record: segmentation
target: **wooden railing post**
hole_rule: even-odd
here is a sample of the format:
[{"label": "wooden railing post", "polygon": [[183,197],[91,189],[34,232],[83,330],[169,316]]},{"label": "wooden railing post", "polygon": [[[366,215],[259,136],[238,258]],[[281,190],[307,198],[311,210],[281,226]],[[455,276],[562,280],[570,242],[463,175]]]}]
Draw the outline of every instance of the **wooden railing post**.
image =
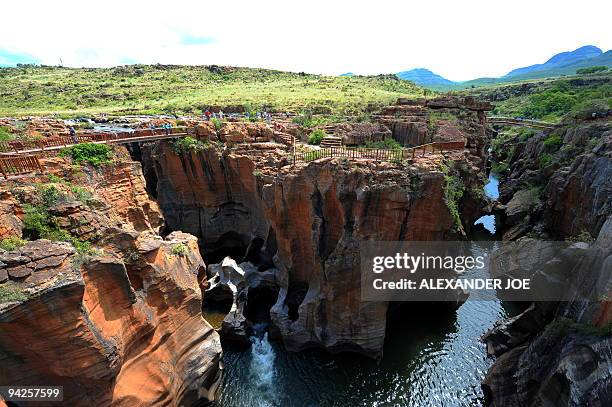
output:
[{"label": "wooden railing post", "polygon": [[8,177],[7,172],[6,172],[4,163],[3,159],[0,159],[0,173],[1,171],[5,179],[9,178]]}]

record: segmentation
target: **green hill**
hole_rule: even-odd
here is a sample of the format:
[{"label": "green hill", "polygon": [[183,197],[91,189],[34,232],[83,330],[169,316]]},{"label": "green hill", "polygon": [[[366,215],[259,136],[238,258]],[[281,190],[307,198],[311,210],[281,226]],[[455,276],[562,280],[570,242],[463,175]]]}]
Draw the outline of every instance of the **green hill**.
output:
[{"label": "green hill", "polygon": [[339,77],[335,76],[324,76],[260,69],[205,66],[132,65],[112,68],[71,68],[28,66],[13,68],[0,68],[0,116],[37,115],[57,113],[68,116],[86,115],[98,113],[123,114],[199,114],[208,107],[215,106],[230,110],[267,108],[272,111],[290,111],[297,112],[308,109],[316,113],[333,114],[357,114],[366,109],[390,103],[400,97],[415,97],[423,95],[424,90],[411,82],[399,80],[395,75]]}]

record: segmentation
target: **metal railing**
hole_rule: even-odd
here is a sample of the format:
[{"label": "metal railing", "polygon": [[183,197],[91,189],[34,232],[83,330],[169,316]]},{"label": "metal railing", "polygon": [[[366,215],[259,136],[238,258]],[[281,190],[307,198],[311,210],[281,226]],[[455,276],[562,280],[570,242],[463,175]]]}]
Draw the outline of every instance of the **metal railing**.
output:
[{"label": "metal railing", "polygon": [[465,149],[465,141],[455,141],[451,142],[435,142],[409,148],[395,149],[382,149],[355,147],[351,148],[347,147],[333,147],[298,153],[293,154],[293,163],[302,162],[308,162],[323,158],[344,158],[356,160],[357,159],[368,159],[378,161],[388,161],[392,162],[410,159],[414,159],[418,156],[423,156],[428,152],[434,153],[437,151],[440,153],[453,150],[461,150]]},{"label": "metal railing", "polygon": [[548,122],[540,121],[536,120],[515,118],[510,117],[494,116],[488,116],[487,121],[491,124],[504,124],[516,126],[531,127],[535,128],[550,129],[554,128],[555,124]]},{"label": "metal railing", "polygon": [[0,172],[6,180],[9,176],[27,174],[38,171],[42,173],[43,169],[37,156],[33,155],[18,155],[20,156],[4,157],[0,157]]},{"label": "metal railing", "polygon": [[55,136],[30,140],[20,140],[5,142],[0,142],[0,154],[29,154],[57,150],[78,144],[85,143],[91,143],[102,144],[128,142],[135,142],[160,139],[181,137],[187,135],[187,131],[186,127],[175,127],[168,129],[161,128],[149,129],[139,129],[131,131],[121,132],[88,133],[80,134],[73,136]]}]

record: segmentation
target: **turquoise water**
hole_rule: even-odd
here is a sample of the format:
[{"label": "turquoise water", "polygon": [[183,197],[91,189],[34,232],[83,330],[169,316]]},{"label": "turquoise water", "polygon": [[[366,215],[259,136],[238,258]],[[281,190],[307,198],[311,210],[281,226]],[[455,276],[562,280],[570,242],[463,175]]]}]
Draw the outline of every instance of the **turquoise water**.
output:
[{"label": "turquoise water", "polygon": [[[499,199],[499,180],[494,174],[490,174],[488,179],[488,183],[485,185],[484,190],[486,196],[492,199]],[[494,215],[486,215],[476,220],[475,225],[482,224],[486,230],[492,234],[496,234],[496,221]]]}]

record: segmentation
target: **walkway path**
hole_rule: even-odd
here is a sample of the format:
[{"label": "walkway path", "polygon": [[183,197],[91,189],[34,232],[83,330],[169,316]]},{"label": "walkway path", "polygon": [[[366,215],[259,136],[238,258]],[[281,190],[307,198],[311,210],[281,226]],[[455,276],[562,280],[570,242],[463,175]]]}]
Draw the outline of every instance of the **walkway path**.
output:
[{"label": "walkway path", "polygon": [[79,135],[74,138],[70,136],[59,136],[49,137],[38,140],[4,142],[0,143],[0,157],[5,156],[26,155],[59,150],[79,144],[83,143],[106,144],[118,144],[151,141],[183,137],[187,135],[186,127],[175,127],[170,129],[144,129],[124,132],[102,133],[83,134]]},{"label": "walkway path", "polygon": [[520,119],[508,117],[494,116],[490,116],[486,118],[489,124],[496,124],[527,127],[542,129],[553,129],[555,126],[555,124],[541,121],[525,119]]},{"label": "walkway path", "polygon": [[355,160],[363,159],[381,161],[400,161],[408,159],[415,159],[416,155],[423,156],[428,152],[433,153],[437,151],[442,154],[449,151],[461,151],[465,149],[465,141],[453,141],[451,142],[434,142],[408,148],[394,149],[382,149],[355,147],[351,148],[343,147],[338,147],[324,148],[302,153],[293,153],[293,163],[302,162],[308,162],[323,158],[343,158]]}]

